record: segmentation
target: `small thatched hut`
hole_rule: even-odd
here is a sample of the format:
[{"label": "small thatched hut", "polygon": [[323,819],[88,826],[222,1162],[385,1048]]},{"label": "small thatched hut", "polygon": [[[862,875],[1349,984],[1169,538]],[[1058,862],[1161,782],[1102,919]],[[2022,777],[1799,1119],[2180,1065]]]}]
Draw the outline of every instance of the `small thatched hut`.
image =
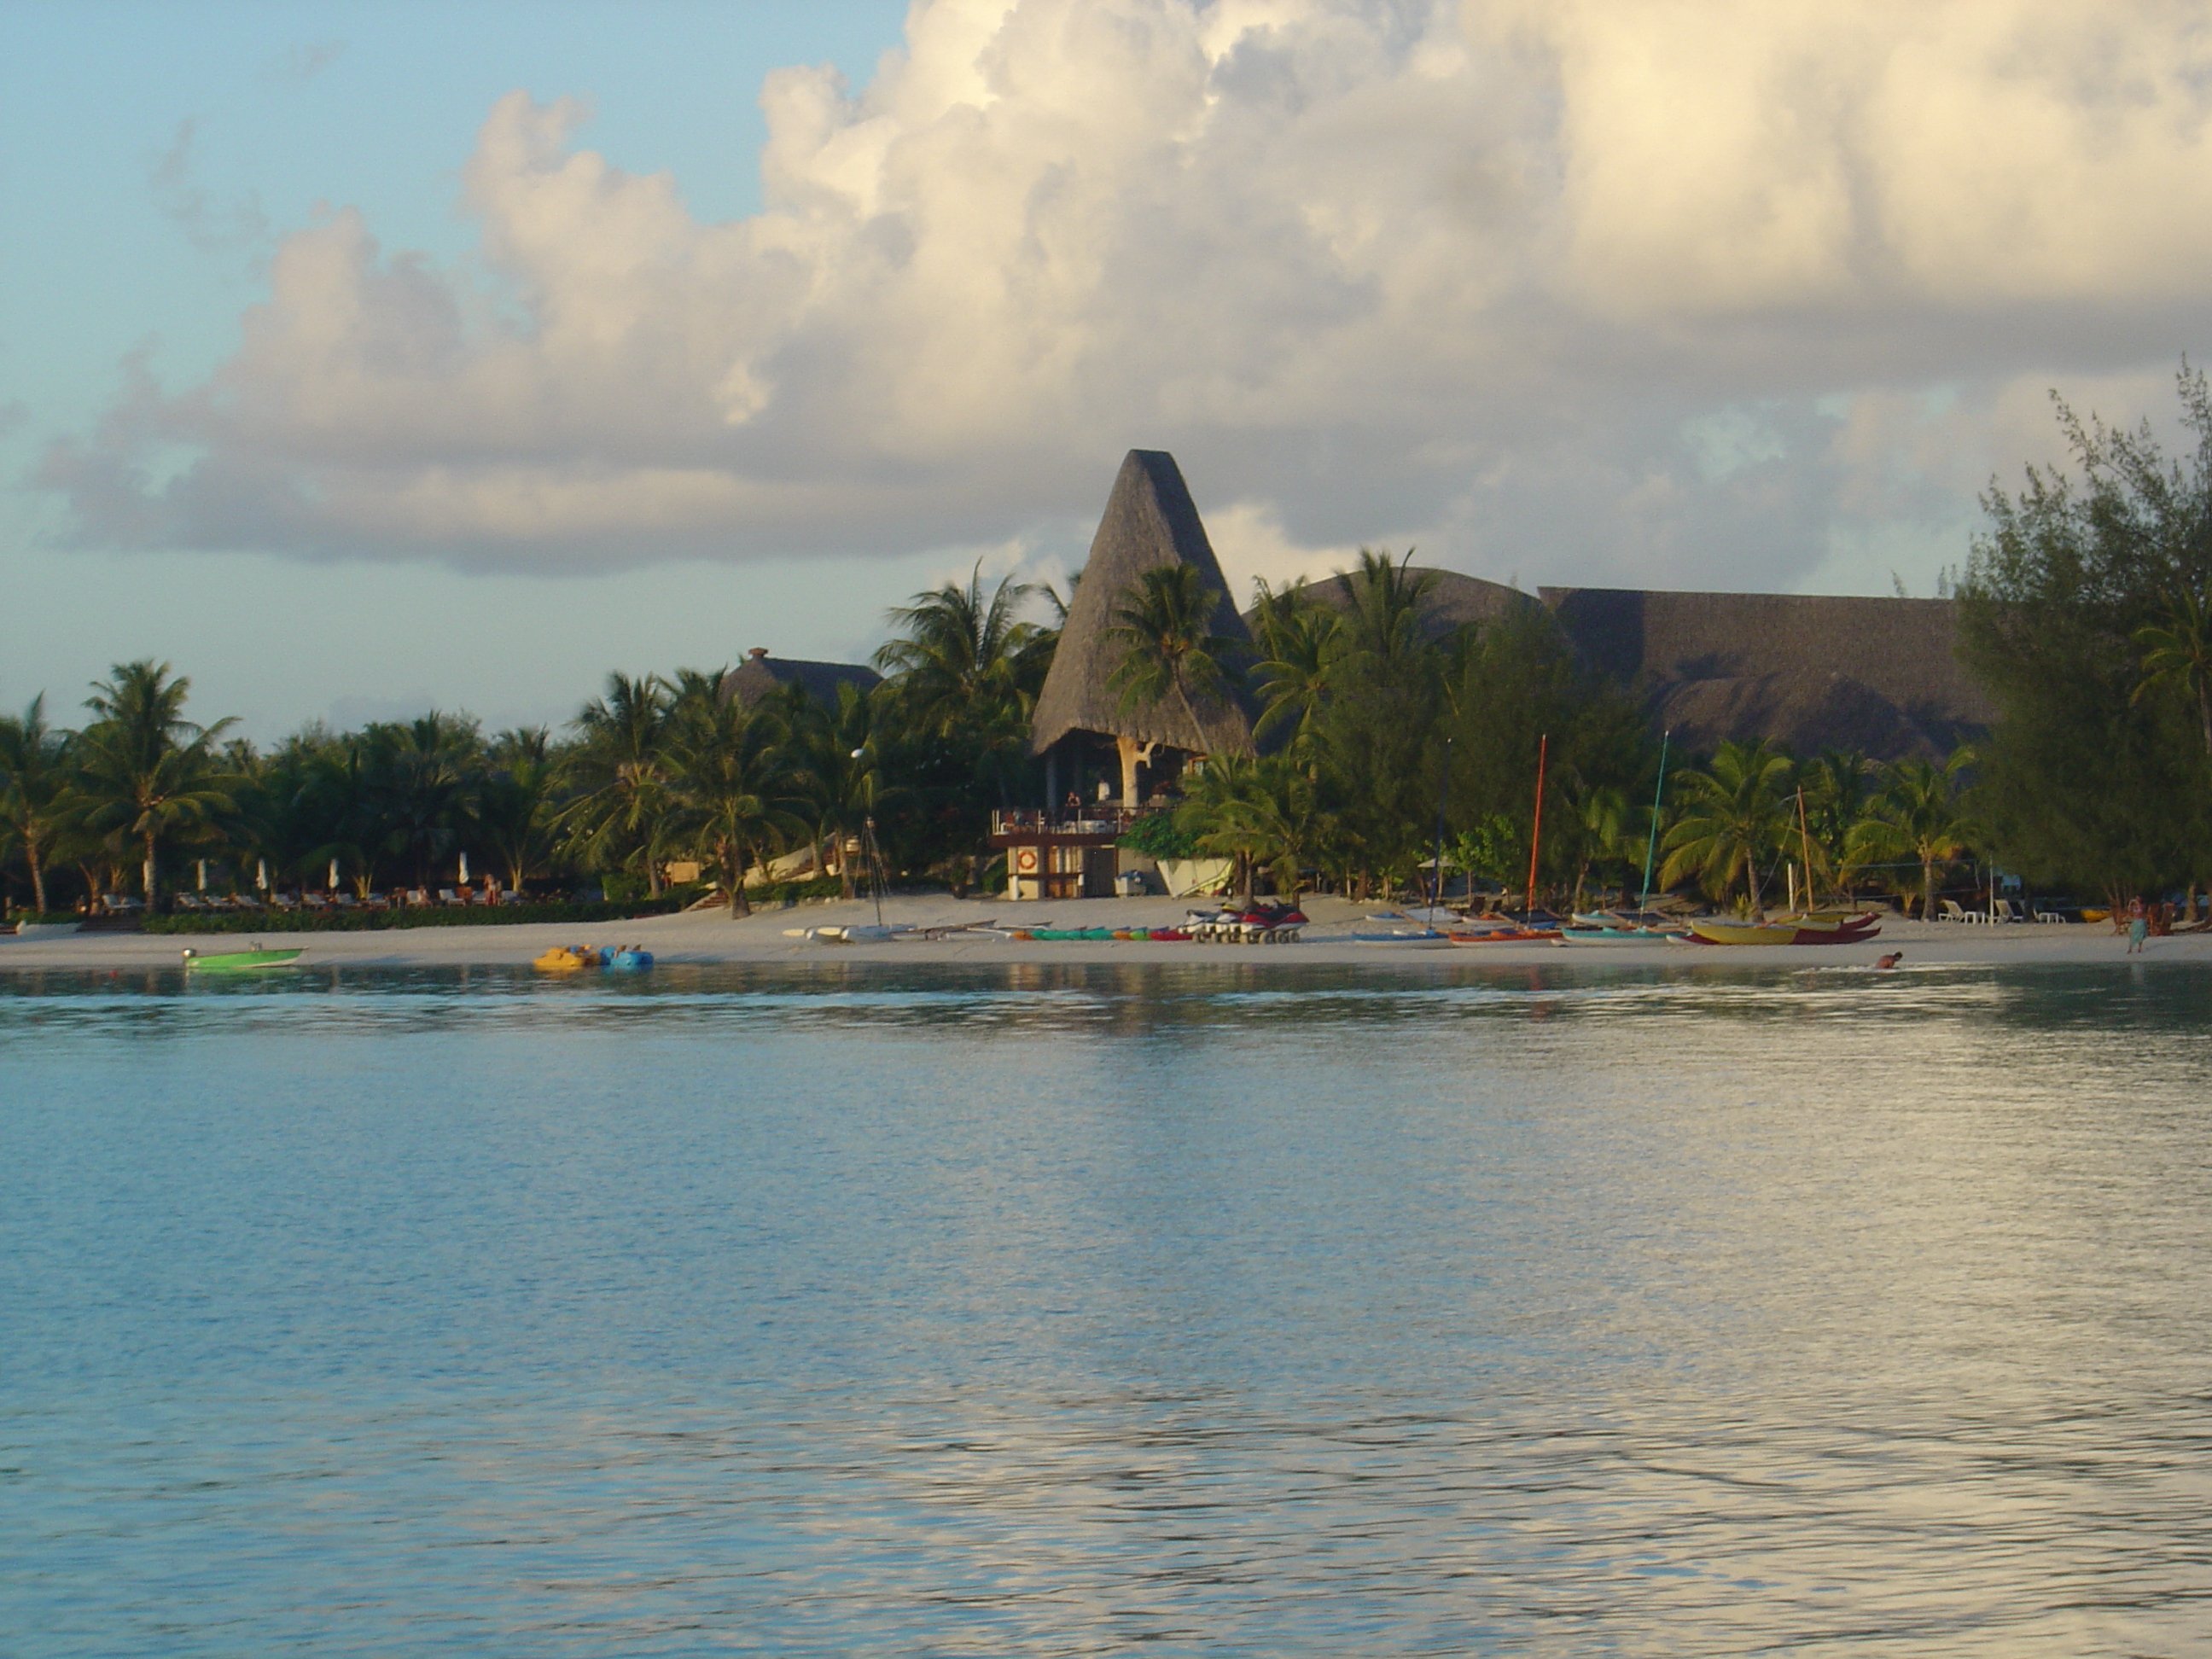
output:
[{"label": "small thatched hut", "polygon": [[795,684],[803,686],[815,700],[832,708],[836,705],[839,685],[850,682],[864,693],[878,684],[882,676],[866,665],[771,657],[766,647],[751,647],[745,660],[723,676],[721,693],[748,708],[775,690]]},{"label": "small thatched hut", "polygon": [[1180,562],[1197,568],[1202,586],[1218,594],[1213,624],[1215,633],[1240,641],[1249,640],[1182,474],[1170,453],[1133,449],[1121,465],[1093,541],[1036,710],[1032,730],[1032,751],[1056,760],[1074,746],[1110,740],[1119,756],[1124,807],[1136,807],[1140,797],[1138,769],[1163,747],[1189,757],[1218,751],[1249,752],[1253,738],[1249,710],[1231,699],[1171,697],[1126,708],[1109,683],[1125,649],[1107,635],[1130,590],[1147,570]]}]

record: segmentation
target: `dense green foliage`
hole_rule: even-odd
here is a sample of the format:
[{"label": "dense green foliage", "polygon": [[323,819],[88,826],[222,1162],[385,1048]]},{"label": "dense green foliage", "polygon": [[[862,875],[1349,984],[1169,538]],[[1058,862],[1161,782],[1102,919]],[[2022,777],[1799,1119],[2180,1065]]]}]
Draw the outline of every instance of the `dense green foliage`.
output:
[{"label": "dense green foliage", "polygon": [[2184,367],[2179,382],[2184,425],[2197,444],[2186,460],[2167,461],[2146,426],[2130,433],[2059,412],[2081,477],[2033,468],[2017,496],[1993,489],[1984,501],[1993,527],[1976,542],[1960,590],[1962,649],[2002,711],[1982,756],[1975,800],[1990,843],[2008,864],[2036,879],[2075,882],[2116,896],[2212,876],[2212,641],[2207,638],[2208,602],[2212,602],[2212,403],[2203,376]]},{"label": "dense green foliage", "polygon": [[[1028,722],[1056,635],[1015,614],[1031,590],[1010,582],[987,594],[979,579],[921,595],[896,614],[908,630],[884,653],[893,676],[869,692],[847,684],[827,707],[791,685],[748,702],[732,696],[720,671],[612,677],[562,736],[530,727],[487,736],[470,716],[441,712],[337,733],[313,726],[264,750],[186,718],[189,683],[153,661],[118,665],[86,703],[93,718],[74,732],[50,723],[43,698],[0,724],[0,848],[8,882],[37,912],[127,897],[155,928],[240,931],[592,919],[665,909],[671,870],[697,864],[740,914],[752,903],[854,892],[854,868],[872,860],[884,879],[971,886],[987,863],[991,805],[1036,795],[1042,776],[1028,750]],[[233,910],[176,905],[175,889],[254,897],[264,881],[276,891],[343,886],[358,901],[415,889],[431,896],[494,880],[511,898],[500,905],[366,905],[340,912]],[[511,902],[562,897],[566,908]]]},{"label": "dense green foliage", "polygon": [[[1657,735],[1625,690],[1585,670],[1538,605],[1450,628],[1434,621],[1425,574],[1371,551],[1323,584],[1258,588],[1250,643],[1214,633],[1222,599],[1182,564],[1148,572],[1112,605],[1109,687],[1126,708],[1164,702],[1201,725],[1240,703],[1251,714],[1255,745],[1196,759],[1121,844],[1158,859],[1225,858],[1241,885],[1292,894],[1317,883],[1361,898],[1419,891],[1443,868],[1519,903],[1641,899],[1646,881],[1757,913],[1790,888],[1815,902],[1882,887],[1932,910],[1946,881],[1993,860],[2048,889],[2146,896],[2212,877],[2212,395],[2185,365],[2180,393],[2195,454],[2170,463],[2148,435],[2062,417],[2081,477],[2032,470],[2018,496],[1994,490],[1960,589],[1962,650],[2002,710],[1985,745],[1887,764],[1836,750],[1802,758],[1760,743],[1674,757],[1661,797]],[[562,733],[527,727],[487,736],[470,716],[438,712],[338,733],[312,726],[264,751],[187,715],[189,682],[155,661],[121,664],[92,690],[81,729],[57,726],[42,697],[0,722],[0,857],[9,902],[58,914],[130,893],[158,927],[241,931],[602,917],[669,908],[715,890],[737,915],[757,902],[856,892],[856,876],[969,890],[991,872],[990,813],[1042,799],[1045,774],[1028,740],[1057,632],[1020,614],[1039,593],[1010,580],[988,589],[978,570],[896,609],[872,690],[845,683],[827,704],[794,684],[741,702],[721,672],[614,676]],[[202,910],[163,919],[179,885],[237,893],[345,884],[356,896],[459,886],[464,858],[510,896],[501,905],[368,908],[325,914]],[[1540,752],[1542,834],[1528,887]]]}]

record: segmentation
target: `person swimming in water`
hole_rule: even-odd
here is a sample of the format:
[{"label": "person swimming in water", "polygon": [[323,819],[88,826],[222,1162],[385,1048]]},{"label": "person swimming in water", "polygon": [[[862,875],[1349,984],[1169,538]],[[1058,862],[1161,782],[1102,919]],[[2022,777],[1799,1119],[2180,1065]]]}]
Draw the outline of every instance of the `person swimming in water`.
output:
[{"label": "person swimming in water", "polygon": [[1874,965],[1877,970],[1892,970],[1897,968],[1902,958],[1902,951],[1893,951],[1886,954],[1880,957]]}]

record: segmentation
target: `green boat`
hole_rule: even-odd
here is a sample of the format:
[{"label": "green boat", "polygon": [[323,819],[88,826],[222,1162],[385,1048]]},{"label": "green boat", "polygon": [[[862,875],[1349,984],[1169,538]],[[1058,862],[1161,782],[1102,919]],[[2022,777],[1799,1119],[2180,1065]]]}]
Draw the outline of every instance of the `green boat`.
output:
[{"label": "green boat", "polygon": [[204,954],[188,947],[182,951],[184,964],[188,970],[205,972],[252,970],[290,966],[303,952],[303,947],[270,950],[258,949]]}]

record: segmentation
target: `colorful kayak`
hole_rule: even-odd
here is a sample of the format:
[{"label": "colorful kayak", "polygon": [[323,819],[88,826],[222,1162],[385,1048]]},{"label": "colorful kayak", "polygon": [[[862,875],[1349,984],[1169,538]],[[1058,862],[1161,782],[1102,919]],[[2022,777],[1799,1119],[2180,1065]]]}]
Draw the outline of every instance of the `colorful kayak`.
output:
[{"label": "colorful kayak", "polygon": [[1881,931],[1869,914],[1862,920],[1855,918],[1841,926],[1811,926],[1792,921],[1760,924],[1735,924],[1698,920],[1688,923],[1688,934],[1700,943],[1724,945],[1813,945],[1850,944],[1877,937]]},{"label": "colorful kayak", "polygon": [[1457,929],[1450,931],[1447,936],[1453,945],[1470,945],[1502,943],[1553,942],[1560,939],[1562,930],[1516,927],[1473,929]]},{"label": "colorful kayak", "polygon": [[642,971],[652,968],[654,959],[653,954],[639,947],[628,947],[616,951],[607,964],[611,969],[622,971]]},{"label": "colorful kayak", "polygon": [[1401,930],[1384,933],[1355,933],[1347,936],[1351,942],[1364,945],[1439,948],[1449,947],[1453,940],[1446,934],[1433,929]]},{"label": "colorful kayak", "polygon": [[1630,928],[1577,926],[1561,928],[1554,942],[1564,946],[1616,946],[1661,945],[1665,943],[1680,930],[1644,927]]},{"label": "colorful kayak", "polygon": [[184,965],[188,970],[202,972],[240,971],[278,968],[291,965],[303,952],[304,948],[267,950],[260,949],[203,954],[189,947],[181,951]]},{"label": "colorful kayak", "polygon": [[553,947],[532,959],[532,968],[545,971],[568,971],[599,965],[598,953],[588,948]]}]

